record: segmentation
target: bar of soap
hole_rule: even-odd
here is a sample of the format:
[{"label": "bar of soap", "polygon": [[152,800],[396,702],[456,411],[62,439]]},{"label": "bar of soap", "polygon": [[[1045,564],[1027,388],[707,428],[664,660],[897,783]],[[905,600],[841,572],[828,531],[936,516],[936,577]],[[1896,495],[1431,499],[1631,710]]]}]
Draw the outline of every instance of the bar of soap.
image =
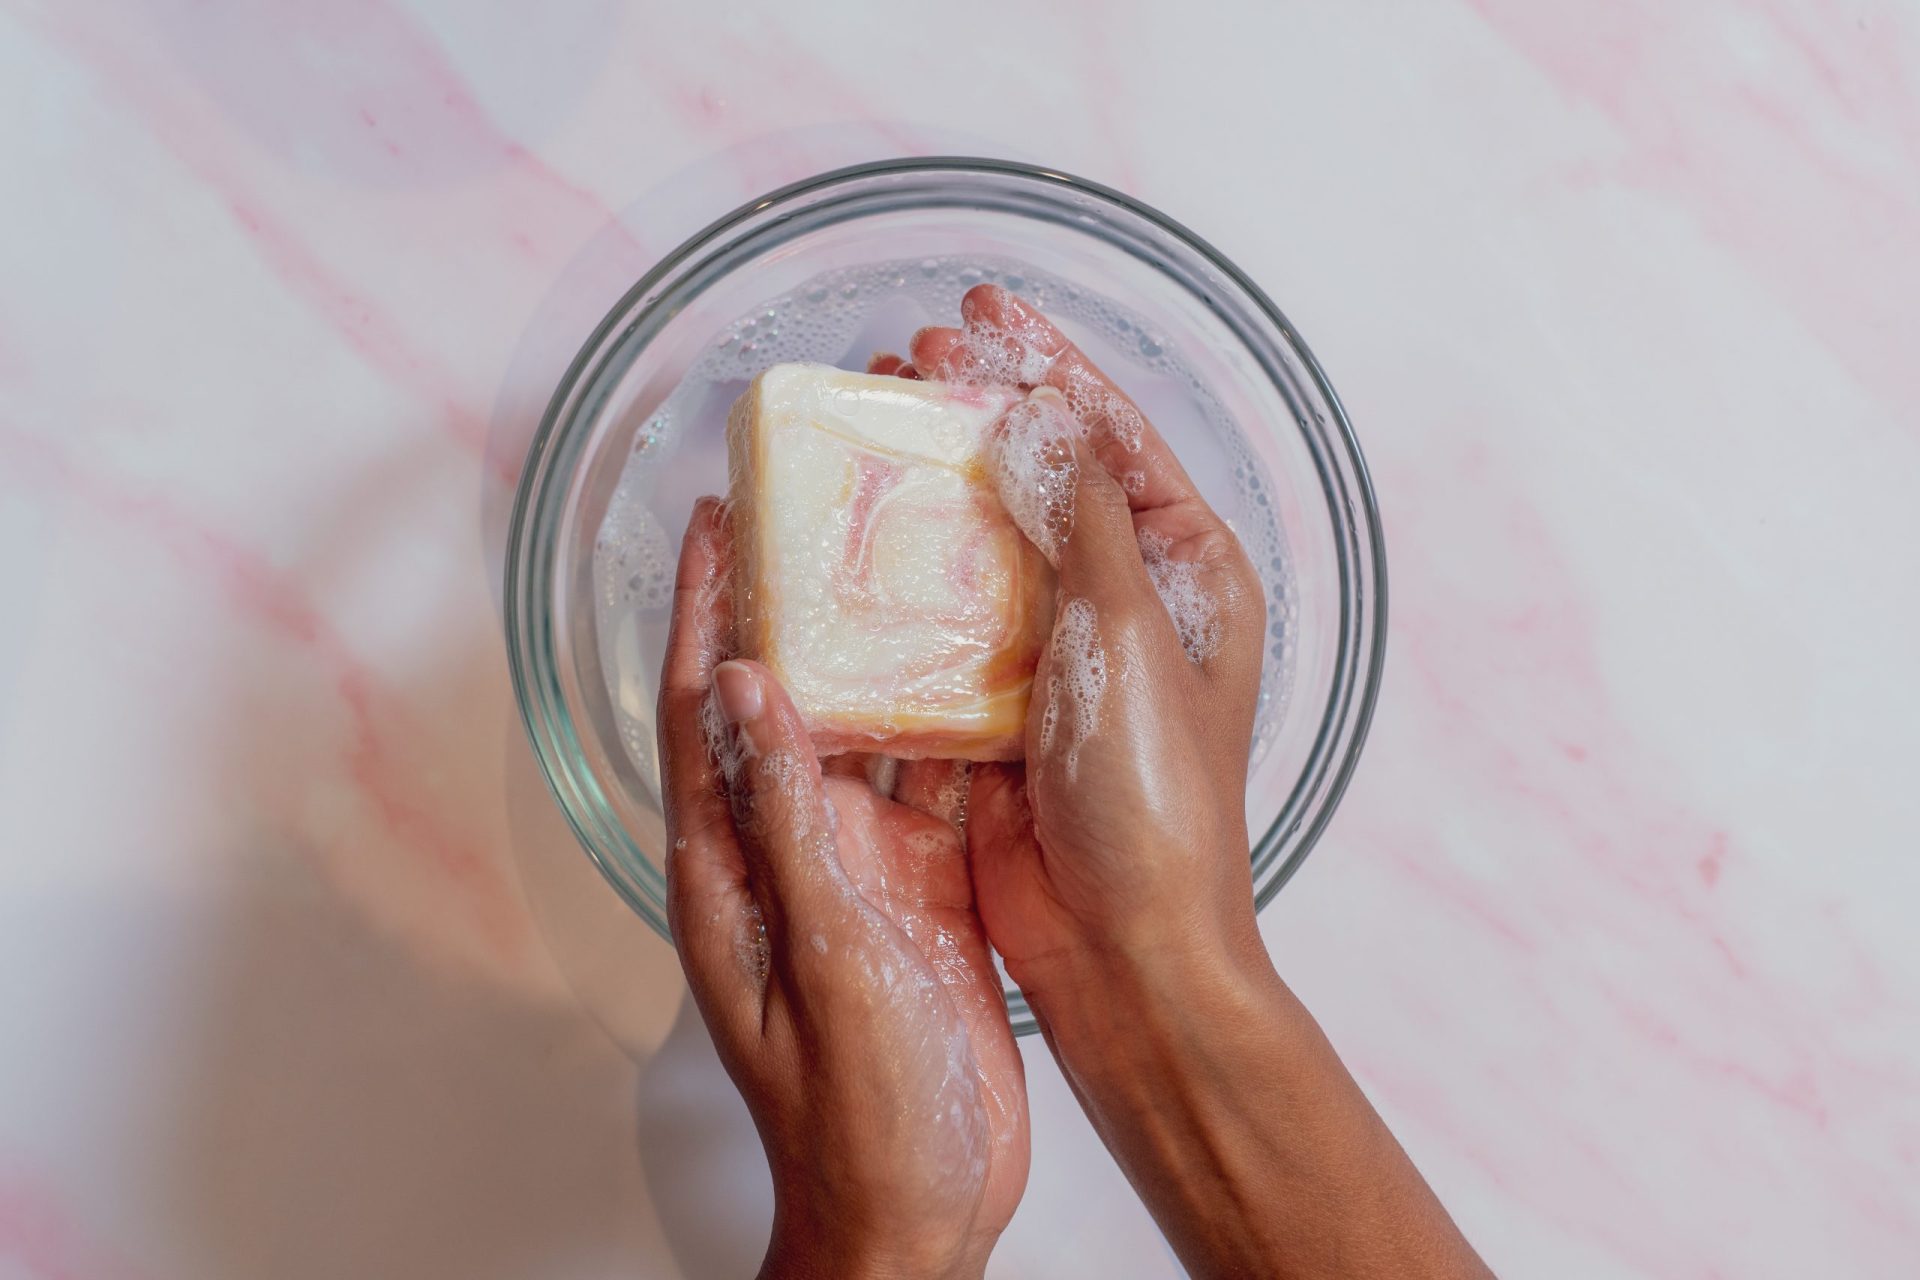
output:
[{"label": "bar of soap", "polygon": [[1004,760],[1020,758],[1032,677],[1050,631],[1054,592],[1053,570],[1014,524],[996,494],[985,456],[988,429],[1021,395],[1010,389],[978,388],[853,373],[822,365],[782,364],[763,372],[734,406],[729,421],[730,481],[736,555],[736,617],[741,655],[764,662],[789,689],[821,754],[872,750],[895,756]]}]

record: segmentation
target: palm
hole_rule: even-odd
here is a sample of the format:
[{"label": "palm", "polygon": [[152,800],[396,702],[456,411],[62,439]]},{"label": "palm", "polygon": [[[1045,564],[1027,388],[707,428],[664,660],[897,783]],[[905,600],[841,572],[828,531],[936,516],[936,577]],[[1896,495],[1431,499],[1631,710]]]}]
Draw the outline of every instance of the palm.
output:
[{"label": "palm", "polygon": [[[1023,1067],[1008,1024],[1000,983],[973,899],[972,886],[959,834],[947,822],[914,805],[881,797],[864,779],[830,775],[824,785],[839,821],[837,840],[843,866],[863,896],[890,921],[939,979],[942,993],[966,1028],[990,1139],[980,1215],[980,1224],[997,1232],[1009,1220],[1025,1186],[1029,1150]],[[932,761],[909,764],[903,772],[899,794],[927,806],[948,764]]]}]

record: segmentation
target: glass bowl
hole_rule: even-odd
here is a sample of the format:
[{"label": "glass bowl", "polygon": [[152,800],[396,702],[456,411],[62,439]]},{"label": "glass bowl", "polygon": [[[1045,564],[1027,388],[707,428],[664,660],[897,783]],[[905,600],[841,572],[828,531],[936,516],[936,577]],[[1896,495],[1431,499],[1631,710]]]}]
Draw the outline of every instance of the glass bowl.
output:
[{"label": "glass bowl", "polygon": [[[672,456],[654,460],[640,508],[664,557],[698,494],[725,491],[724,414],[712,411],[662,445],[658,414],[689,369],[708,367],[721,346],[738,359],[740,386],[757,368],[753,327],[768,303],[822,280],[886,281],[864,266],[923,263],[929,276],[955,262],[980,262],[956,281],[997,277],[1018,290],[1026,263],[1061,297],[1097,302],[1108,325],[1093,336],[1066,311],[1061,326],[1091,346],[1135,334],[1140,353],[1176,352],[1245,438],[1237,454],[1161,427],[1202,490],[1237,527],[1258,514],[1278,536],[1268,549],[1270,728],[1250,769],[1246,800],[1257,905],[1266,905],[1303,861],[1337,804],[1361,749],[1379,685],[1385,633],[1385,564],[1377,507],[1362,455],[1335,393],[1294,328],[1256,285],[1208,244],[1152,208],[1091,182],[1023,164],[974,158],[916,158],[834,170],[771,193],[720,219],[668,255],[628,292],[590,337],[559,385],[533,443],[517,497],[507,558],[506,623],[511,672],[527,729],[546,778],[585,850],[634,911],[665,936],[664,826],[650,732],[666,610],[658,601],[603,629],[601,613],[613,607],[594,557],[608,509],[637,450],[666,447]],[[1010,1013],[1021,1034],[1036,1029],[1026,1002],[1009,986]],[[865,333],[835,362],[862,361],[876,343]]]}]

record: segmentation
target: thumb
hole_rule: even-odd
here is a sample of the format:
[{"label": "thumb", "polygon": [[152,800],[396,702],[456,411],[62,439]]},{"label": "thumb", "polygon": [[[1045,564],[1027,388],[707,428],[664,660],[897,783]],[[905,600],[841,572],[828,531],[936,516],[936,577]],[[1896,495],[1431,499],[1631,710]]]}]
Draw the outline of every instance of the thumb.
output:
[{"label": "thumb", "polygon": [[824,791],[821,769],[799,713],[784,689],[768,670],[758,663],[734,660],[714,668],[708,728],[721,763],[744,856],[748,881],[767,916],[770,932],[825,923],[850,909],[853,889],[836,850],[833,818]]},{"label": "thumb", "polygon": [[1153,598],[1152,586],[1140,553],[1126,493],[1099,460],[1058,390],[1041,386],[1008,412],[997,427],[993,450],[993,472],[1000,499],[1017,525],[1056,569],[1063,594],[1090,600],[1097,608]]}]

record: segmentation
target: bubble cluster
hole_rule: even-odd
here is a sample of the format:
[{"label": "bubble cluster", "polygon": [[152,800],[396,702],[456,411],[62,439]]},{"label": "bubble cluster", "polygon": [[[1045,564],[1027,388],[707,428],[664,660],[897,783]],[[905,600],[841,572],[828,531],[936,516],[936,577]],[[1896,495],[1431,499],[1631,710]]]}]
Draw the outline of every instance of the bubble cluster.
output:
[{"label": "bubble cluster", "polygon": [[1047,323],[1011,303],[990,320],[977,309],[963,320],[960,354],[954,374],[956,380],[990,385],[1045,386],[1059,396],[1065,411],[1097,446],[1113,439],[1129,453],[1140,450],[1145,424],[1138,410],[1081,358],[1068,355],[1069,349],[1055,330]]},{"label": "bubble cluster", "polygon": [[[1101,707],[1110,676],[1108,659],[1098,633],[1097,614],[1092,603],[1079,597],[1064,599],[1057,616],[1050,652],[1051,670],[1040,732],[1041,755],[1051,755],[1057,745],[1069,779],[1076,777],[1079,749],[1099,726]],[[1063,723],[1067,734],[1064,743],[1059,742]]]},{"label": "bubble cluster", "polygon": [[742,736],[735,734],[720,708],[717,695],[710,690],[699,707],[699,724],[709,757],[718,771],[718,781],[724,789],[731,791],[737,783],[742,768],[750,757],[751,747]]},{"label": "bubble cluster", "polygon": [[966,761],[957,761],[934,795],[927,811],[964,834],[971,783],[972,765]]},{"label": "bubble cluster", "polygon": [[1221,632],[1217,602],[1200,582],[1200,566],[1194,563],[1170,558],[1171,539],[1152,528],[1140,528],[1137,533],[1138,545],[1150,579],[1166,610],[1189,660],[1197,664],[1205,661],[1217,651]]},{"label": "bubble cluster", "polygon": [[909,831],[904,838],[904,845],[909,852],[923,861],[932,861],[950,857],[955,853],[956,833],[950,829],[934,829],[922,828]]},{"label": "bubble cluster", "polygon": [[770,966],[770,947],[764,919],[757,903],[749,900],[737,920],[734,941],[735,958],[756,989],[764,989]]},{"label": "bubble cluster", "polygon": [[989,451],[996,491],[1015,524],[1055,567],[1072,528],[1077,472],[1074,448],[1077,425],[1056,396],[1044,397],[1039,392],[1011,408],[996,424]]},{"label": "bubble cluster", "polygon": [[647,610],[664,609],[670,602],[677,561],[672,541],[654,512],[641,499],[637,477],[628,472],[617,487],[597,536],[593,564],[600,608],[613,610],[623,606]]},{"label": "bubble cluster", "polygon": [[960,381],[1009,386],[1035,386],[1047,381],[1061,354],[1060,346],[1046,325],[1030,320],[990,321],[976,314],[962,320],[959,368],[955,371]]},{"label": "bubble cluster", "polygon": [[[1079,335],[1095,337],[1120,355],[1105,371],[1124,388],[1137,373],[1170,379],[1187,395],[1203,431],[1230,455],[1234,493],[1217,503],[1260,572],[1269,608],[1255,753],[1272,740],[1284,710],[1294,662],[1293,630],[1297,605],[1291,567],[1265,468],[1218,397],[1156,325],[1108,297],[1023,263],[1003,258],[943,256],[882,262],[825,272],[737,317],[692,360],[676,388],[642,420],[597,538],[593,559],[602,663],[627,747],[644,774],[653,772],[649,697],[641,696],[658,658],[643,657],[632,620],[659,627],[670,604],[675,560],[672,538],[655,512],[684,506],[686,476],[673,465],[687,439],[717,431],[728,406],[751,377],[773,364],[804,360],[858,368],[877,337],[864,332],[886,308],[915,310],[929,323],[961,326],[968,380],[1058,384],[1070,417],[1087,425],[1097,445],[1109,438],[1137,450],[1142,426],[1137,413],[1086,369],[1054,369],[1059,356],[1037,326],[960,325],[960,298],[983,281],[1000,284]],[[1146,483],[1144,472],[1125,471],[1120,483],[1136,494]],[[890,341],[904,345],[911,321]],[[1040,480],[1060,479],[1043,466]]]}]

